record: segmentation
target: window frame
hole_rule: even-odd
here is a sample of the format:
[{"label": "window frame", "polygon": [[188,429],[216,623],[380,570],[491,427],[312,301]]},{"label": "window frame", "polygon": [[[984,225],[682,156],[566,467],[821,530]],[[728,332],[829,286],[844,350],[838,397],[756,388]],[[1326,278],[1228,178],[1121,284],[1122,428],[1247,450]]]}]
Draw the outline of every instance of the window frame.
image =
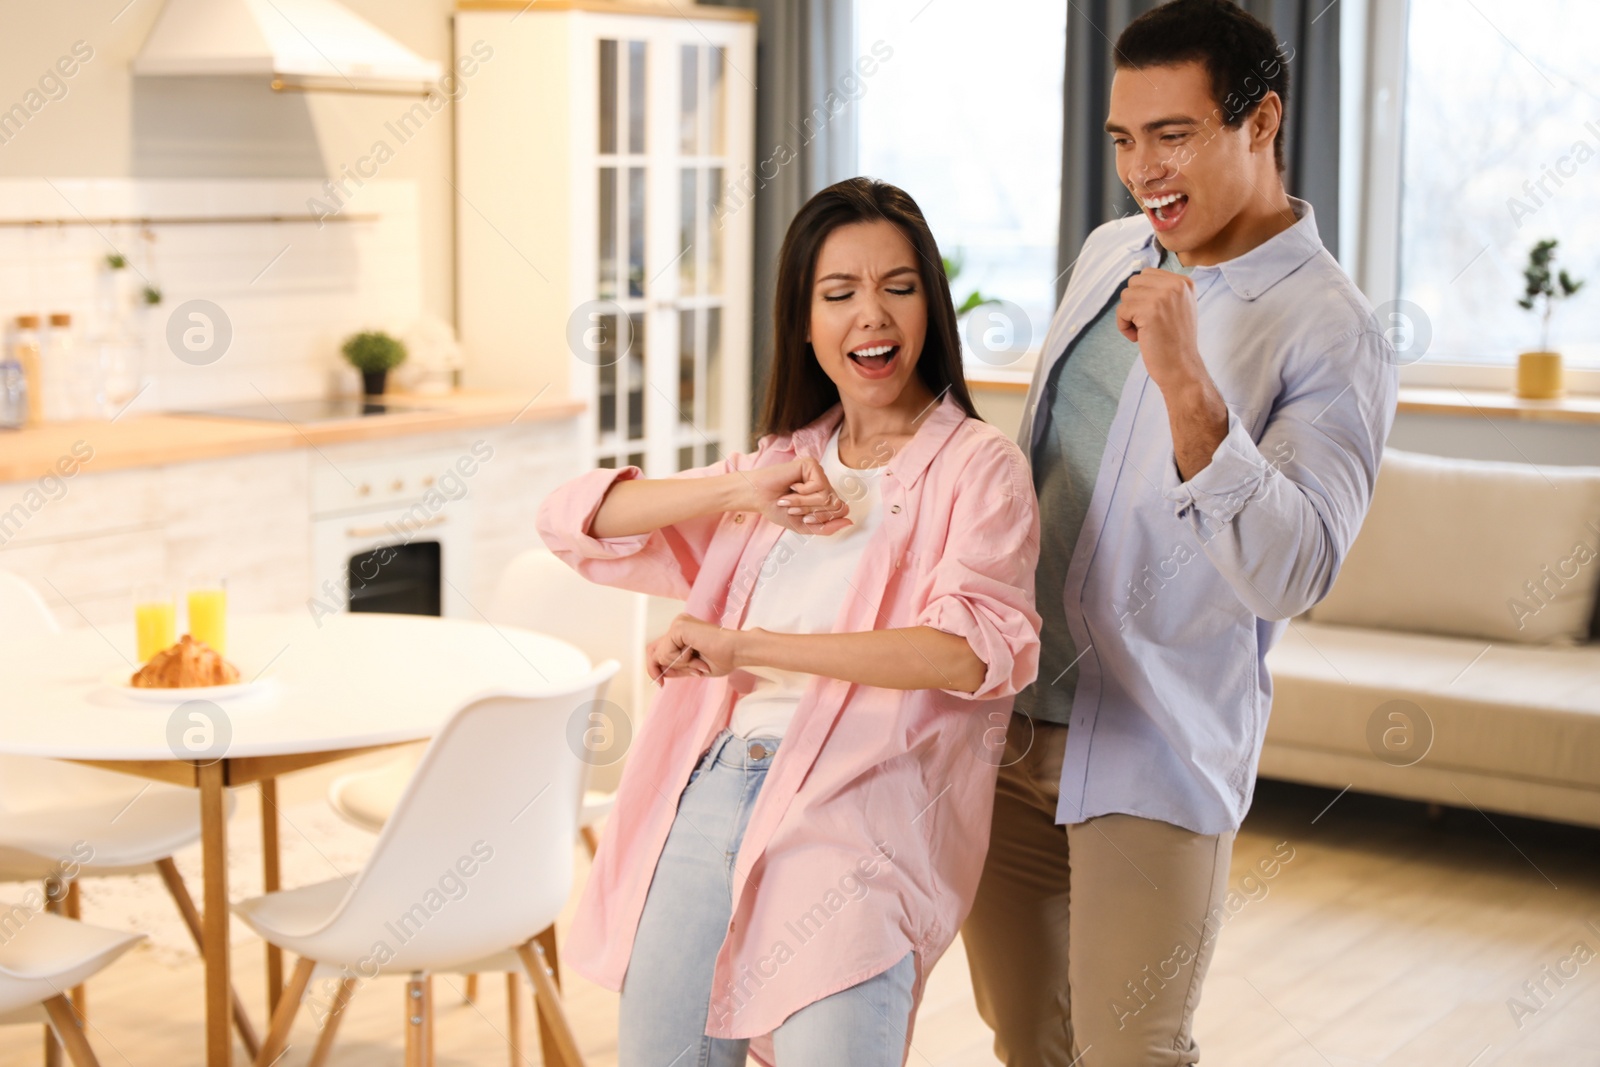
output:
[{"label": "window frame", "polygon": [[[1352,131],[1341,146],[1342,263],[1374,307],[1399,298],[1399,233],[1403,155],[1403,110],[1409,0],[1346,0],[1341,6],[1341,129]],[[1399,368],[1400,386],[1511,390],[1515,386],[1516,362],[1466,363],[1424,359]],[[1600,368],[1563,368],[1568,394],[1600,395]]]}]

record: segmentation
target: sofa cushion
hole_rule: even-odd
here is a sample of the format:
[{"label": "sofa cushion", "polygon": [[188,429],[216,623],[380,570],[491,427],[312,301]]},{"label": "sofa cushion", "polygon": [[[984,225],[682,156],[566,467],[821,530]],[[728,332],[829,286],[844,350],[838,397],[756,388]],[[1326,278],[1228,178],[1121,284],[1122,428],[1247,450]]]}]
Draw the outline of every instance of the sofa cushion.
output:
[{"label": "sofa cushion", "polygon": [[1265,658],[1275,686],[1267,736],[1274,743],[1372,758],[1398,766],[1414,764],[1436,769],[1476,772],[1530,781],[1600,789],[1600,645],[1536,647],[1296,621]]},{"label": "sofa cushion", "polygon": [[1487,640],[1538,644],[1583,642],[1588,638],[1600,583],[1600,467],[1565,467],[1454,459],[1390,449],[1385,449],[1370,511],[1327,597],[1310,611],[1314,622],[1483,638]]}]

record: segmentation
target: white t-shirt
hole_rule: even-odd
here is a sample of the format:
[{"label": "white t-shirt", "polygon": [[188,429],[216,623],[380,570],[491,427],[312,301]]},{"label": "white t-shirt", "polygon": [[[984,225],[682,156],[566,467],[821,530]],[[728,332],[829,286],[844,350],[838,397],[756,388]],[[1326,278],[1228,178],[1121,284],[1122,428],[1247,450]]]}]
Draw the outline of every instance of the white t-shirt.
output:
[{"label": "white t-shirt", "polygon": [[[744,627],[789,633],[830,633],[847,598],[858,595],[851,584],[864,549],[881,522],[881,467],[861,471],[846,467],[839,457],[837,428],[821,456],[822,467],[834,491],[848,504],[852,525],[830,535],[799,534],[785,529],[765,559],[747,610]],[[741,694],[734,707],[729,729],[740,737],[782,737],[812,675],[763,667],[741,669],[732,681]]]}]

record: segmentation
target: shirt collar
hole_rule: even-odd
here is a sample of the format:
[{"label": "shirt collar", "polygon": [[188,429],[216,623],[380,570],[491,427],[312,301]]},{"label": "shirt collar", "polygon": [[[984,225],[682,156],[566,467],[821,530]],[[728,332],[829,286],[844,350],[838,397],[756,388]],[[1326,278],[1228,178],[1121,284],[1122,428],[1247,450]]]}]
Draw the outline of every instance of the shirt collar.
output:
[{"label": "shirt collar", "polygon": [[[1196,272],[1218,270],[1238,296],[1246,300],[1256,299],[1323,250],[1312,207],[1309,202],[1289,196],[1289,203],[1297,221],[1287,229],[1241,255],[1213,266],[1194,268]],[[1154,253],[1159,263],[1162,251],[1153,228],[1134,246],[1134,250]]]},{"label": "shirt collar", "polygon": [[[947,388],[922,419],[910,442],[892,457],[885,468],[897,481],[906,486],[914,484],[943,445],[968,416]],[[842,406],[836,403],[819,418],[792,433],[790,446],[794,452],[820,458],[832,434],[842,420]]]}]

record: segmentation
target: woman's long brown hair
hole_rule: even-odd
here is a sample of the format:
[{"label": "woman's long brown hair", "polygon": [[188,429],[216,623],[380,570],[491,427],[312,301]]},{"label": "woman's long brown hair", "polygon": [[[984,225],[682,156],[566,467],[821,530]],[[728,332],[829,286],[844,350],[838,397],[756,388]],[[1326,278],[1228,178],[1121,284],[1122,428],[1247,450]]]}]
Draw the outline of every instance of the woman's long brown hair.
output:
[{"label": "woman's long brown hair", "polygon": [[774,306],[774,352],[761,421],[762,433],[788,434],[814,421],[840,400],[838,390],[821,366],[807,340],[817,258],[828,235],[841,226],[884,219],[897,227],[914,248],[927,305],[927,331],[915,372],[936,397],[948,392],[971,418],[978,417],[964,378],[955,310],[937,244],[919,207],[907,193],[892,184],[857,176],[832,185],[812,197],[791,221],[781,250]]}]

